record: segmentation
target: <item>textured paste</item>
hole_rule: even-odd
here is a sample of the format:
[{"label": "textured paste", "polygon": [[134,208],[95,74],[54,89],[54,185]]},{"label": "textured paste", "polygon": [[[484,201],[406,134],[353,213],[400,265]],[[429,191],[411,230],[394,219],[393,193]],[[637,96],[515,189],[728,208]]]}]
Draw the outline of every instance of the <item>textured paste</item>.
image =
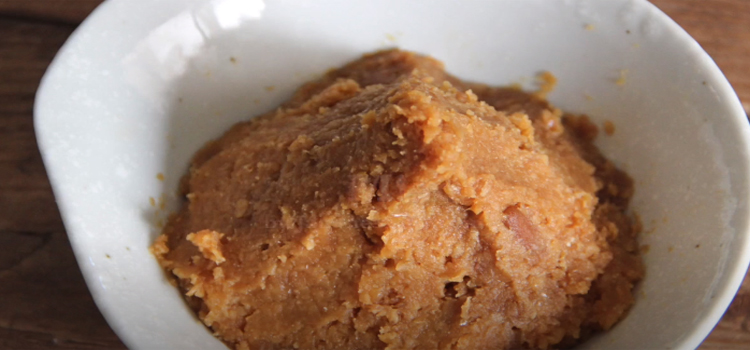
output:
[{"label": "textured paste", "polygon": [[634,301],[632,288],[644,273],[636,242],[637,226],[624,212],[632,193],[632,180],[606,160],[591,143],[598,130],[586,117],[567,116],[544,100],[544,93],[528,94],[513,88],[495,88],[463,82],[445,73],[440,61],[392,49],[368,55],[301,87],[287,103],[270,113],[237,125],[197,153],[182,186],[187,202],[171,219],[152,249],[162,266],[176,278],[189,303],[215,335],[234,349],[501,349],[565,347],[597,331],[608,329],[621,319]]}]

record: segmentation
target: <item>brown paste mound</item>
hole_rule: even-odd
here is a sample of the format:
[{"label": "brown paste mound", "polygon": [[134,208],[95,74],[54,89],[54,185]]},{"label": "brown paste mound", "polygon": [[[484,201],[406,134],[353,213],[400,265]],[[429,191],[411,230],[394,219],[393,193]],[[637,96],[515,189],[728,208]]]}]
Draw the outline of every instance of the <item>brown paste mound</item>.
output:
[{"label": "brown paste mound", "polygon": [[630,178],[607,161],[591,143],[597,130],[583,117],[564,116],[540,97],[509,88],[493,88],[460,81],[444,72],[439,61],[392,49],[368,55],[300,88],[293,98],[276,111],[234,126],[221,138],[208,144],[196,155],[183,185],[187,203],[169,222],[153,249],[163,267],[174,275],[203,322],[235,349],[490,349],[545,348],[570,345],[594,331],[607,330],[623,317],[633,302],[632,287],[644,274],[636,243],[637,228],[624,213],[633,189]]}]

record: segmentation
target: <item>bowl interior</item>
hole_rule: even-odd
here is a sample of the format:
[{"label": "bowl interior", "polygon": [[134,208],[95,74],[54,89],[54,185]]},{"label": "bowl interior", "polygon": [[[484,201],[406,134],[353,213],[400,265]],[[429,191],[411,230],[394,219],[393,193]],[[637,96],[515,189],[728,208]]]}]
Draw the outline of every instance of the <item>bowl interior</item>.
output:
[{"label": "bowl interior", "polygon": [[640,242],[649,249],[644,256],[648,274],[637,290],[637,301],[629,316],[613,329],[584,344],[580,348],[695,348],[711,329],[735,294],[748,263],[748,125],[736,96],[716,65],[686,33],[648,2],[639,0],[583,1],[508,0],[502,1],[402,1],[356,2],[341,0],[278,1],[248,0],[171,0],[144,2],[108,0],[79,28],[54,61],[38,93],[35,122],[40,146],[76,256],[96,302],[115,331],[132,349],[221,349],[225,347],[202,326],[169,283],[148,250],[169,213],[178,207],[177,184],[195,150],[236,122],[275,108],[301,84],[366,52],[393,46],[424,53],[444,61],[448,71],[462,78],[494,85],[520,84],[532,89],[535,75],[544,69],[558,76],[558,88],[549,96],[552,102],[566,111],[588,114],[595,122],[613,121],[617,132],[596,140],[603,152],[636,179],[636,194],[631,206],[645,227]]}]

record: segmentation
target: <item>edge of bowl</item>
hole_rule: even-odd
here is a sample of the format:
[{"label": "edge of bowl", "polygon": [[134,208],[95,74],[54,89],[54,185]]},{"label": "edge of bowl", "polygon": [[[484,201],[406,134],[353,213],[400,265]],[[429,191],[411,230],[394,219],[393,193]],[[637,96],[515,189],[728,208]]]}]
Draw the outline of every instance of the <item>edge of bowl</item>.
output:
[{"label": "edge of bowl", "polygon": [[[674,344],[676,349],[696,349],[720,321],[739,289],[750,264],[750,213],[745,213],[744,219],[738,229],[733,243],[735,256],[733,260],[729,260],[723,273],[727,276],[716,288],[715,297],[705,315],[694,327],[694,331],[689,333],[681,339],[676,339]],[[634,0],[660,19],[675,38],[683,42],[685,46],[707,71],[713,81],[712,85],[720,96],[726,99],[726,104],[733,112],[725,118],[734,123],[742,137],[742,145],[737,145],[743,148],[746,155],[750,155],[750,124],[739,98],[726,77],[716,63],[695,39],[683,28],[654,4],[647,0]]]},{"label": "edge of bowl", "polygon": [[[102,296],[103,291],[97,284],[95,280],[96,273],[90,265],[86,263],[87,254],[81,250],[81,244],[78,237],[70,227],[68,209],[65,201],[58,199],[60,195],[61,181],[54,171],[47,171],[47,175],[69,240],[77,263],[89,291],[97,307],[107,323],[127,348],[134,348],[135,341],[131,339],[131,334],[124,331],[124,325],[120,324]],[[94,18],[98,17],[113,8],[112,3],[120,0],[107,0],[97,6],[73,32],[58,51],[45,72],[36,91],[33,109],[33,119],[35,136],[44,165],[47,170],[50,163],[46,150],[49,146],[42,130],[39,106],[46,103],[49,86],[50,72],[59,69],[61,57],[65,55],[73,44],[91,24]]]}]

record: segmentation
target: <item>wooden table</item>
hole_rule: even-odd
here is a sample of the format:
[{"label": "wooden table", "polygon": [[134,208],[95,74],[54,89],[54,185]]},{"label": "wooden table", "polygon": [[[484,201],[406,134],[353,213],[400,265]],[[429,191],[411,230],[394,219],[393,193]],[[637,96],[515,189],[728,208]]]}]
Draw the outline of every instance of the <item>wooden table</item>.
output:
[{"label": "wooden table", "polygon": [[[0,349],[121,349],[125,348],[103,319],[92,300],[77,266],[57,209],[35,141],[32,119],[34,95],[41,77],[56,52],[77,26],[102,0],[0,0]],[[750,108],[750,0],[654,0],[655,3],[691,33],[715,59],[745,103],[746,110]],[[700,349],[750,349],[750,278],[746,278],[742,288],[719,324],[702,345]]]}]

